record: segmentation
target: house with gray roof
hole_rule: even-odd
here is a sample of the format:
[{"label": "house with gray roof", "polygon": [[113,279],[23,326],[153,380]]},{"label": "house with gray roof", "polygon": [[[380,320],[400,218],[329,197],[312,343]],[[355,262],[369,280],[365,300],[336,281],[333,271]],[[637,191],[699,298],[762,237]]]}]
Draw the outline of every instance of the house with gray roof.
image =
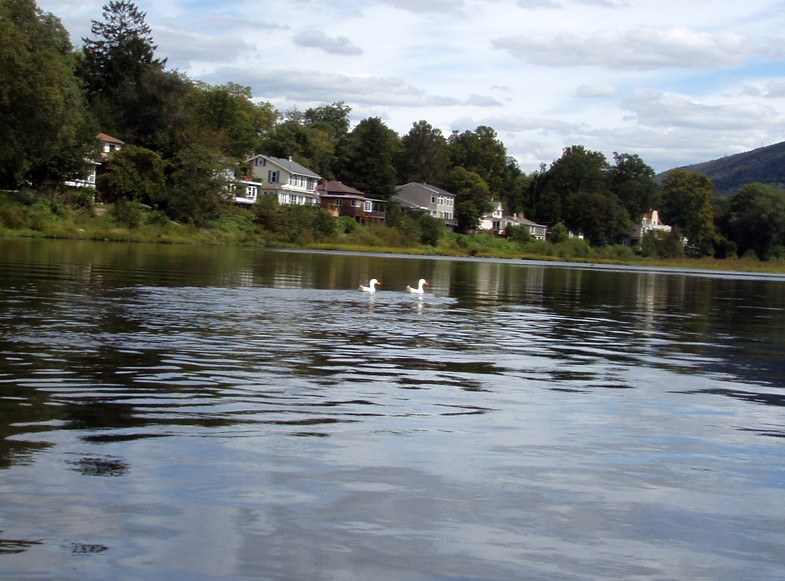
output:
[{"label": "house with gray roof", "polygon": [[392,199],[399,201],[404,211],[421,211],[438,218],[442,219],[449,230],[453,230],[456,226],[455,213],[455,194],[429,184],[411,182],[396,187]]},{"label": "house with gray roof", "polygon": [[250,156],[245,160],[249,164],[253,181],[259,183],[259,194],[266,196],[276,196],[280,205],[319,205],[319,198],[317,187],[322,177],[297,162],[293,161],[291,157],[287,159],[258,154]]}]

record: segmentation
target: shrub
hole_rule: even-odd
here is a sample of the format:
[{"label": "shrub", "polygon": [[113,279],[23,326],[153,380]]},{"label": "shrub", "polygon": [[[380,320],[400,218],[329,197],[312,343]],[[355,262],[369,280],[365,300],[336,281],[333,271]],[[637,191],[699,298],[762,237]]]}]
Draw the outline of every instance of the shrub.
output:
[{"label": "shrub", "polygon": [[0,207],[0,224],[10,229],[25,229],[28,225],[28,220],[26,215],[22,208],[10,206],[6,207]]},{"label": "shrub", "polygon": [[110,214],[117,224],[123,225],[131,229],[135,229],[139,227],[142,221],[143,214],[141,208],[136,204],[124,198],[119,198],[112,206],[110,210]]}]

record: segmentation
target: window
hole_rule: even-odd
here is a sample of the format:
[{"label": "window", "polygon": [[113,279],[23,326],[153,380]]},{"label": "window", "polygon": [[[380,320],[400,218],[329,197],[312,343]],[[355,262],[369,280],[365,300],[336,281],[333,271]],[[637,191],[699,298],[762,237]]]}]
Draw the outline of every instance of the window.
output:
[{"label": "window", "polygon": [[277,183],[279,180],[279,171],[269,170],[268,173],[268,181],[271,183]]},{"label": "window", "polygon": [[436,203],[436,195],[434,194],[432,194],[431,199],[431,203],[434,204]]},{"label": "window", "polygon": [[364,211],[369,213],[372,212],[372,202],[368,201],[367,201],[365,202],[364,203]]}]

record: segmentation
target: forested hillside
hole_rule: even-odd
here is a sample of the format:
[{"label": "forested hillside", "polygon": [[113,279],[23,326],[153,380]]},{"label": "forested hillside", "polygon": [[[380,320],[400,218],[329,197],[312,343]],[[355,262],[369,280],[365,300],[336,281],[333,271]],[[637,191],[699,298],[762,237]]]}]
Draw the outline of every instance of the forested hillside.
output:
[{"label": "forested hillside", "polygon": [[[707,177],[713,182],[716,195],[723,196],[732,195],[743,186],[750,183],[760,183],[780,187],[785,187],[785,141],[775,144],[710,161],[679,168],[691,171],[697,172]],[[668,172],[658,175],[660,179]]]}]

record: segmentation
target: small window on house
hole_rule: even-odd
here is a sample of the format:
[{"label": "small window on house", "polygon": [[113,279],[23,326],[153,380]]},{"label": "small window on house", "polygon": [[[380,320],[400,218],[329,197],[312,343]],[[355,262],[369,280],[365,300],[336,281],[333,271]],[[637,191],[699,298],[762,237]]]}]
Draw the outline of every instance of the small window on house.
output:
[{"label": "small window on house", "polygon": [[268,173],[268,181],[271,183],[277,183],[279,180],[279,172],[277,171],[269,170]]}]

